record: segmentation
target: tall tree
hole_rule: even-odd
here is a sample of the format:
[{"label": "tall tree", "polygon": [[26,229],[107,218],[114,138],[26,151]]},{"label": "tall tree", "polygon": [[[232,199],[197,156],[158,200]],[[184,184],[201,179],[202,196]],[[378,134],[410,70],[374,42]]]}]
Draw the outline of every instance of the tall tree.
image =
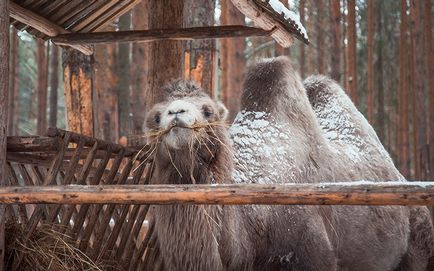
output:
[{"label": "tall tree", "polygon": [[10,49],[10,67],[9,71],[10,73],[9,78],[9,82],[10,90],[8,100],[9,98],[8,107],[8,130],[9,134],[14,135],[18,135],[19,125],[19,39],[17,34],[17,30],[13,27],[11,33],[10,40],[11,44]]},{"label": "tall tree", "polygon": [[347,77],[346,88],[350,96],[355,104],[357,105],[357,71],[356,64],[357,66],[356,57],[356,15],[355,0],[347,0],[347,11],[348,9],[347,22],[348,27],[347,30],[347,42],[348,40],[347,49],[347,63],[346,67],[347,71]]},{"label": "tall tree", "polygon": [[63,49],[62,60],[63,58],[63,74],[66,114],[67,112],[68,129],[72,131],[84,134],[89,136],[93,136],[93,116],[92,95],[93,91],[92,76],[92,60],[90,56],[87,56],[73,49]]},{"label": "tall tree", "polygon": [[[307,2],[305,3],[307,16],[306,24],[307,30],[311,37],[315,37],[316,35],[315,20],[315,9],[316,1],[312,0],[304,0]],[[306,72],[308,76],[317,72],[316,56],[317,52],[314,47],[316,45],[317,47],[317,44],[313,45],[312,44],[306,48],[306,63],[307,61]],[[316,39],[311,38],[312,41]]]},{"label": "tall tree", "polygon": [[[215,39],[204,39],[200,40],[190,41],[187,43],[189,48],[187,48],[190,66],[189,78],[186,75],[186,77],[195,81],[212,96],[214,92],[213,78],[214,76],[216,63],[215,58]],[[215,0],[186,0],[184,6],[185,27],[206,26],[210,26],[214,25],[214,20]],[[192,63],[194,66],[190,67]]]},{"label": "tall tree", "polygon": [[[150,44],[149,66],[150,72],[148,78],[148,89],[146,97],[146,108],[150,108],[154,103],[162,101],[164,94],[160,90],[160,88],[174,78],[183,78],[183,46],[181,41],[157,41]],[[169,29],[181,28],[183,24],[183,8],[184,2],[176,0],[150,0],[149,17],[149,29],[160,29],[164,28]]]},{"label": "tall tree", "polygon": [[413,107],[414,105],[413,113],[414,135],[415,143],[414,141],[415,151],[415,179],[425,179],[428,166],[427,164],[427,153],[426,149],[427,139],[426,133],[427,121],[426,122],[427,114],[426,116],[427,109],[425,105],[426,94],[424,86],[425,74],[424,56],[423,29],[422,8],[424,8],[421,1],[415,0],[410,1],[411,19],[411,39],[413,42],[413,90],[414,94]]},{"label": "tall tree", "polygon": [[373,4],[374,4],[373,0],[368,0],[368,17],[367,21],[368,25],[367,38],[367,103],[368,119],[371,124],[373,124],[374,100],[374,81],[373,74],[374,68],[373,61],[374,41],[373,43],[374,35],[374,9]]},{"label": "tall tree", "polygon": [[[118,108],[119,112],[120,132],[120,136],[124,136],[130,133],[130,112],[129,108],[130,86],[130,69],[129,65],[130,61],[130,43],[120,43],[118,46],[117,63],[116,63],[118,78],[119,78],[117,87],[118,91]],[[125,31],[130,30],[131,20],[131,13],[129,12],[119,18],[119,31]]]},{"label": "tall tree", "polygon": [[381,141],[384,145],[385,139],[385,120],[386,116],[384,98],[384,93],[383,70],[383,39],[382,14],[383,2],[378,0],[377,4],[376,25],[376,31],[378,34],[378,39],[376,43],[377,58],[375,64],[374,68],[376,71],[376,76],[375,80],[377,84],[376,89],[377,89],[378,111],[378,115],[376,123],[379,125],[377,130]]},{"label": "tall tree", "polygon": [[317,65],[318,73],[323,74],[327,73],[326,72],[325,51],[325,34],[324,34],[327,30],[325,27],[326,21],[324,18],[326,13],[327,13],[325,6],[324,0],[317,0],[316,3],[316,21],[317,51]]},{"label": "tall tree", "polygon": [[401,0],[401,9],[400,16],[401,20],[400,27],[400,48],[399,52],[400,66],[399,84],[398,107],[398,114],[399,118],[398,125],[398,141],[399,151],[398,155],[399,159],[399,168],[402,173],[405,177],[409,178],[409,169],[408,165],[409,155],[408,147],[409,149],[408,135],[409,131],[408,126],[408,102],[407,95],[408,91],[407,58],[407,10],[408,9],[406,0]]},{"label": "tall tree", "polygon": [[36,85],[38,101],[37,131],[38,134],[44,134],[47,129],[47,95],[48,69],[47,71],[48,66],[45,41],[41,39],[37,39],[37,58],[36,56],[37,64],[37,75],[38,73]]},{"label": "tall tree", "polygon": [[[9,82],[9,8],[9,1],[0,1],[0,186],[6,186],[6,155],[7,133],[7,128],[8,114],[7,110]],[[5,240],[5,206],[3,203],[0,207],[0,271],[4,270]]]},{"label": "tall tree", "polygon": [[[117,44],[105,44],[95,46],[93,69],[93,75],[94,93],[93,97],[94,115],[94,128],[95,136],[102,139],[113,142],[117,142],[119,138],[119,124],[118,101],[118,94],[117,89],[118,79],[116,69],[116,54]],[[105,28],[105,31],[114,31],[115,27],[111,25]]]},{"label": "tall tree", "polygon": [[[145,115],[148,109],[145,104],[146,93],[148,89],[146,84],[149,71],[148,63],[149,47],[149,43],[132,43],[132,58],[133,60],[131,66],[131,97],[130,101],[131,105],[132,121],[132,126],[133,134],[141,134],[144,130],[143,126],[145,118]],[[132,25],[135,30],[141,30],[148,29],[149,3],[148,1],[141,1],[132,11]],[[139,144],[143,142],[135,142]]]},{"label": "tall tree", "polygon": [[[303,42],[300,42],[300,53],[299,60],[300,74],[302,78],[305,78],[306,74],[305,75],[306,65],[306,48],[305,50],[306,46]],[[305,0],[300,0],[299,5],[300,21],[302,25],[305,25]],[[341,1],[339,0],[335,0],[336,2]]]},{"label": "tall tree", "polygon": [[[246,62],[244,52],[246,46],[244,38],[235,38],[233,39],[225,39],[221,40],[221,66],[222,76],[221,99],[228,108],[230,113],[229,118],[229,122],[234,119],[240,108],[240,101],[242,90],[242,86],[244,79],[244,75]],[[235,25],[244,24],[245,16],[241,13],[238,10],[230,1],[221,1],[221,16],[220,20],[222,25]]]},{"label": "tall tree", "polygon": [[59,53],[58,46],[51,44],[50,68],[51,73],[50,84],[50,105],[49,122],[49,126],[52,127],[56,127],[57,125],[57,116],[58,106],[57,108],[58,100],[58,67]]},{"label": "tall tree", "polygon": [[425,41],[425,49],[426,55],[429,59],[426,60],[427,67],[428,89],[428,101],[429,111],[428,130],[429,154],[429,159],[427,163],[430,167],[429,168],[429,175],[427,179],[434,180],[434,66],[433,68],[434,58],[433,53],[434,49],[432,35],[432,24],[431,1],[425,1],[424,13],[425,27],[424,31]]},{"label": "tall tree", "polygon": [[329,5],[332,22],[331,25],[332,40],[331,57],[331,77],[335,80],[339,82],[341,75],[341,58],[340,58],[342,46],[341,35],[341,19],[340,4],[340,0],[331,0]]}]

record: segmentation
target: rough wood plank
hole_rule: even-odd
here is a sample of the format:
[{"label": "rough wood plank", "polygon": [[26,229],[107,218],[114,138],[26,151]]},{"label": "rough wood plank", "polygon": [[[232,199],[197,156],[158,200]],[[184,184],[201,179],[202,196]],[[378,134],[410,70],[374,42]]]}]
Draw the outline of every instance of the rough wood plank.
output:
[{"label": "rough wood plank", "polygon": [[23,203],[52,203],[75,204],[91,203],[96,204],[114,203],[121,204],[219,204],[234,205],[258,204],[311,205],[434,205],[434,182],[359,182],[349,183],[340,183],[294,184],[275,184],[271,185],[253,184],[207,185],[142,185],[76,186],[28,187],[6,187],[0,189],[0,203],[12,204]]},{"label": "rough wood plank", "polygon": [[[59,34],[70,33],[70,31],[68,31],[39,15],[29,10],[24,8],[17,4],[9,0],[10,6],[10,16],[16,20],[21,22],[32,27],[50,37],[58,36]],[[77,45],[75,46],[70,46],[77,50],[78,50],[87,55],[91,55],[93,52],[92,47],[84,45]]]},{"label": "rough wood plank", "polygon": [[8,136],[7,139],[7,152],[22,152],[53,151],[57,151],[59,146],[58,142],[55,138],[51,137],[26,136],[25,136]]},{"label": "rough wood plank", "polygon": [[258,28],[250,27],[239,25],[228,25],[226,26],[215,26],[197,27],[174,29],[160,29],[142,30],[120,31],[86,33],[79,33],[61,34],[51,39],[55,44],[62,45],[93,44],[121,43],[132,42],[147,42],[159,40],[182,40],[228,38],[232,37],[237,38],[241,37],[262,36],[268,36],[272,34],[271,30],[269,31]]}]

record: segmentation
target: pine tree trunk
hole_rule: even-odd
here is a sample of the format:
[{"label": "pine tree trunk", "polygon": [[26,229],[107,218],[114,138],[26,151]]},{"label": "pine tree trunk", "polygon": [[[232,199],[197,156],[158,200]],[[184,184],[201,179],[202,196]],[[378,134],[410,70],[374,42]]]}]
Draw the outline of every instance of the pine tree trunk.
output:
[{"label": "pine tree trunk", "polygon": [[9,83],[9,93],[8,100],[9,98],[8,107],[8,133],[11,135],[18,135],[19,125],[19,46],[19,40],[16,29],[12,27],[12,31],[10,37],[10,54]]},{"label": "pine tree trunk", "polygon": [[332,30],[331,28],[332,37],[331,60],[331,77],[338,82],[340,82],[341,76],[340,61],[341,63],[340,57],[342,48],[341,33],[341,19],[340,4],[340,0],[331,0],[330,4],[331,24]]},{"label": "pine tree trunk", "polygon": [[[118,77],[119,79],[117,87],[118,93],[118,104],[119,116],[120,130],[119,132],[121,137],[127,135],[131,132],[130,125],[130,112],[129,108],[130,88],[130,68],[129,64],[130,62],[129,58],[130,52],[130,43],[119,43],[118,46],[117,62],[116,64]],[[119,18],[119,31],[125,31],[130,30],[131,18],[131,13],[129,12]]]},{"label": "pine tree trunk", "polygon": [[[183,45],[182,41],[158,41],[150,43],[149,68],[150,70],[148,78],[148,90],[145,101],[146,103],[146,108],[150,108],[154,104],[163,100],[165,95],[159,89],[171,80],[183,77]],[[150,0],[149,17],[149,29],[155,29],[168,28],[166,29],[181,28],[183,25],[183,1],[173,0]]]},{"label": "pine tree trunk", "polygon": [[[317,0],[316,4],[317,12],[316,20],[317,20],[316,24],[317,46],[317,63],[318,67],[317,67],[319,75],[320,74],[325,74],[326,72],[325,62],[324,57],[325,37],[324,33],[326,32],[325,21],[324,19],[326,12],[324,0]],[[318,15],[321,14],[321,16]]]},{"label": "pine tree trunk", "polygon": [[[195,66],[193,67],[189,67],[190,73],[189,71],[190,78],[186,77],[193,80],[213,97],[214,95],[214,86],[213,82],[216,64],[215,57],[215,39],[205,39],[201,40],[188,41],[187,45],[189,54],[189,62]],[[184,8],[185,27],[211,26],[214,25],[214,20],[215,0],[186,0]]]},{"label": "pine tree trunk", "polygon": [[[7,110],[9,83],[9,45],[9,1],[0,1],[0,186],[5,186],[7,177],[6,172],[6,153],[8,112]],[[5,238],[5,205],[1,204],[0,207],[0,271],[4,271]]]},{"label": "pine tree trunk", "polygon": [[[246,63],[244,52],[246,46],[244,38],[236,38],[232,39],[225,39],[221,40],[221,66],[222,76],[221,80],[222,84],[221,90],[221,99],[227,107],[229,111],[229,122],[233,121],[240,108],[240,102],[245,73]],[[221,12],[221,18],[220,20],[222,25],[240,25],[244,24],[245,16],[239,12],[237,8],[229,1],[222,1]]]},{"label": "pine tree trunk", "polygon": [[409,170],[408,163],[409,155],[408,150],[409,146],[408,139],[408,135],[409,131],[408,126],[408,108],[407,104],[408,102],[407,95],[408,91],[407,76],[407,49],[407,33],[406,35],[407,27],[407,0],[401,0],[401,10],[400,17],[401,15],[400,34],[400,67],[398,105],[398,143],[398,147],[399,151],[398,155],[399,159],[399,168],[402,174],[407,178],[409,178]]},{"label": "pine tree trunk", "polygon": [[87,56],[73,49],[63,49],[62,57],[63,67],[65,102],[66,111],[67,115],[68,129],[74,132],[81,133],[89,136],[93,136],[93,116],[92,95],[93,91],[92,78],[92,56]]},{"label": "pine tree trunk", "polygon": [[383,71],[383,43],[382,36],[383,38],[382,23],[382,16],[381,12],[382,6],[382,2],[377,2],[377,16],[376,20],[377,22],[376,26],[377,28],[376,32],[378,33],[379,38],[377,44],[377,60],[374,67],[376,71],[376,77],[377,87],[376,87],[378,94],[377,93],[378,105],[378,116],[377,121],[378,125],[378,129],[377,129],[380,140],[384,145],[385,139],[385,120],[386,116],[384,98],[384,94]]},{"label": "pine tree trunk", "polygon": [[425,1],[425,7],[424,9],[425,13],[424,17],[425,23],[425,33],[424,35],[426,39],[425,46],[426,54],[425,54],[428,58],[426,61],[427,65],[428,85],[429,116],[428,125],[428,134],[427,134],[429,145],[429,154],[427,163],[429,166],[429,174],[427,179],[434,180],[434,58],[433,53],[434,49],[432,35],[432,24],[431,1]]},{"label": "pine tree trunk", "polygon": [[38,106],[37,127],[37,134],[41,135],[45,133],[47,129],[47,88],[48,74],[47,70],[48,66],[45,41],[38,39],[37,42],[37,59],[36,57],[37,63],[37,84],[36,88],[38,100]]},{"label": "pine tree trunk", "polygon": [[59,47],[55,45],[51,44],[51,56],[50,66],[51,70],[50,91],[50,103],[49,126],[52,127],[56,127],[57,125],[57,114],[58,106],[57,108],[58,100],[58,69],[59,51]]},{"label": "pine tree trunk", "polygon": [[[306,45],[302,42],[300,42],[300,51],[299,62],[300,74],[302,78],[305,78],[306,76],[305,72],[306,68]],[[300,21],[302,25],[305,25],[305,0],[300,0],[299,5]],[[334,0],[337,1],[341,1],[339,0]]]},{"label": "pine tree trunk", "polygon": [[[143,134],[144,130],[143,126],[145,119],[145,114],[150,109],[146,107],[145,102],[146,94],[149,90],[146,83],[149,75],[148,59],[149,53],[149,43],[132,43],[132,50],[131,79],[131,100],[130,98],[132,116],[133,134],[138,135]],[[148,1],[141,1],[132,11],[132,24],[134,30],[141,30],[148,29],[149,3]],[[131,144],[140,144],[145,142],[142,140],[135,140],[138,139],[143,139],[143,137],[134,136]]]},{"label": "pine tree trunk", "polygon": [[[316,32],[315,25],[315,20],[314,11],[316,3],[316,1],[312,0],[306,0],[306,4],[305,4],[308,17],[306,23],[307,31],[312,37],[315,32]],[[312,45],[306,48],[306,57],[307,65],[306,70],[307,76],[316,73],[318,69],[317,70],[316,63],[316,57],[317,52]]]},{"label": "pine tree trunk", "polygon": [[373,40],[374,36],[374,13],[373,0],[368,0],[368,17],[367,21],[368,25],[367,42],[367,102],[368,120],[371,125],[373,125],[374,117],[374,80],[373,76],[374,72],[373,58],[374,44]]},{"label": "pine tree trunk", "polygon": [[[112,142],[117,142],[119,138],[119,124],[118,101],[117,85],[118,81],[117,73],[115,69],[115,63],[117,44],[107,44],[105,45],[99,45],[95,46],[93,69],[94,94],[93,98],[94,114],[94,129],[96,137]],[[116,27],[110,26],[105,29],[105,31],[114,31]]]},{"label": "pine tree trunk", "polygon": [[349,94],[355,105],[357,105],[357,80],[356,57],[356,17],[355,0],[347,0],[347,10],[348,8],[347,22],[348,26],[347,31],[347,38],[348,42],[347,49],[347,81],[346,88]]},{"label": "pine tree trunk", "polygon": [[422,18],[423,14],[421,10],[423,6],[421,1],[413,0],[411,2],[412,32],[413,50],[413,61],[414,65],[413,76],[414,108],[415,106],[413,122],[415,126],[414,131],[416,140],[414,144],[416,147],[415,155],[417,156],[415,160],[416,161],[415,168],[416,178],[421,180],[426,179],[427,167],[428,169],[426,148],[427,142],[426,129],[427,125],[426,116],[427,109],[425,106],[425,101],[426,97],[424,86],[424,81],[426,77],[425,70],[423,48],[424,47],[423,40],[423,23]]}]

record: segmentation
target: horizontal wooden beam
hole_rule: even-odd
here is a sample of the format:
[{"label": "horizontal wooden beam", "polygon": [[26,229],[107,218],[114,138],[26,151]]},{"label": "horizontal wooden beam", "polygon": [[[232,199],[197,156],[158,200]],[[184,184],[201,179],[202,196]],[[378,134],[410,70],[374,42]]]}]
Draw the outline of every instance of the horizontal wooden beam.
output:
[{"label": "horizontal wooden beam", "polygon": [[[47,36],[52,37],[62,34],[71,33],[71,32],[37,14],[32,11],[22,7],[12,1],[9,1],[10,7],[10,17],[20,22],[30,26],[34,28]],[[93,54],[93,50],[91,46],[85,45],[67,45],[87,55]]]},{"label": "horizontal wooden beam", "polygon": [[229,38],[234,37],[264,36],[268,36],[272,34],[272,30],[269,31],[258,28],[250,27],[239,25],[232,25],[228,26],[221,26],[199,27],[175,29],[161,29],[143,30],[102,32],[82,33],[77,33],[61,34],[51,39],[55,44],[62,45],[95,44],[115,43],[138,42],[147,42],[159,40],[181,40],[204,39]]},{"label": "horizontal wooden beam", "polygon": [[0,204],[7,204],[52,204],[106,204],[110,203],[121,204],[214,204],[237,205],[257,204],[268,205],[411,205],[434,205],[434,182],[383,182],[379,183],[369,182],[357,182],[347,183],[289,184],[249,184],[209,185],[141,185],[81,186],[77,185],[67,186],[38,186],[16,187],[0,187]]}]

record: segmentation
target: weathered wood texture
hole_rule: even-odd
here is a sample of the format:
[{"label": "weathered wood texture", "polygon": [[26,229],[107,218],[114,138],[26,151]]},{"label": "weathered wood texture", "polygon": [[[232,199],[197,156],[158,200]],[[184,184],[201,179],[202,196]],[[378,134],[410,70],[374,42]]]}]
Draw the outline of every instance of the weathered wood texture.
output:
[{"label": "weathered wood texture", "polygon": [[301,30],[290,20],[286,20],[282,15],[277,13],[268,5],[267,1],[255,0],[232,0],[232,3],[246,16],[253,20],[254,24],[265,30],[273,30],[272,37],[283,47],[287,47],[291,46],[295,37],[301,40],[306,43],[310,41],[303,35]]},{"label": "weathered wood texture", "polygon": [[92,95],[93,89],[92,78],[91,57],[82,54],[82,53],[69,49],[64,50],[62,55],[63,59],[63,67],[64,87],[66,111],[69,130],[91,136],[93,135],[93,118]]},{"label": "weathered wood texture", "polygon": [[223,38],[238,37],[261,36],[267,36],[271,35],[272,31],[262,29],[253,27],[249,27],[241,25],[224,25],[220,26],[210,26],[198,27],[182,28],[174,27],[169,29],[159,28],[147,30],[116,31],[88,33],[75,33],[59,35],[51,39],[55,43],[60,45],[75,44],[101,44],[117,42],[119,43],[132,42],[145,42],[165,40],[187,40],[200,39]]},{"label": "weathered wood texture", "polygon": [[[71,33],[69,31],[32,11],[22,7],[14,2],[10,1],[10,17],[26,25],[30,25],[36,30],[45,35],[49,37],[53,37],[64,33]],[[76,49],[85,54],[89,55],[93,53],[92,48],[88,46],[84,45],[73,45],[72,48]],[[29,31],[31,35],[33,31]],[[37,34],[35,32],[33,34]]]},{"label": "weathered wood texture", "polygon": [[113,203],[122,204],[228,204],[235,205],[256,204],[313,205],[434,205],[434,182],[420,182],[416,183],[412,182],[404,183],[400,182],[360,183],[354,183],[285,184],[274,184],[270,185],[252,184],[220,185],[152,185],[144,186],[140,185],[80,186],[26,187],[8,187],[0,189],[0,203],[8,204],[25,203],[47,203],[80,204],[88,203],[101,204]]},{"label": "weathered wood texture", "polygon": [[[299,65],[299,71],[302,78],[305,78],[306,76],[306,46],[304,43],[300,43],[299,46],[299,50],[300,50],[298,63]],[[305,23],[305,6],[306,0],[300,0],[299,5],[300,22],[304,25]],[[337,1],[339,0],[334,0]]]},{"label": "weathered wood texture", "polygon": [[[163,100],[165,94],[159,90],[160,88],[175,78],[183,78],[183,43],[180,41],[172,41],[164,40],[151,43],[149,49],[149,66],[148,89],[145,101],[146,101],[146,108],[151,108],[154,104]],[[171,0],[151,0],[149,4],[149,29],[171,29],[176,32],[183,24],[183,1]]]},{"label": "weathered wood texture", "polygon": [[[48,130],[48,137],[8,137],[7,174],[6,182],[8,186],[50,186],[74,184],[79,185],[122,185],[126,184],[141,185],[149,183],[150,173],[148,164],[144,163],[145,155],[137,155],[147,153],[149,149],[138,150],[71,132],[52,128]],[[80,205],[62,204],[57,203],[52,205],[45,205],[19,204],[6,206],[8,220],[12,219],[21,224],[28,236],[32,235],[36,227],[47,224],[77,241],[77,246],[93,260],[108,259],[119,263],[119,270],[136,270],[129,267],[143,265],[143,258],[138,256],[143,254],[148,245],[149,240],[143,233],[147,231],[147,221],[145,220],[149,206],[135,205],[94,205],[84,204]],[[19,271],[19,260],[21,256],[19,254],[14,263]]]},{"label": "weathered wood texture", "polygon": [[[214,78],[216,66],[216,41],[212,39],[202,39],[200,40],[195,40],[186,42],[185,54],[186,52],[189,59],[184,62],[189,63],[188,72],[185,76],[186,78],[196,81],[198,85],[202,87],[211,97],[214,97],[215,92],[214,87]],[[189,27],[214,26],[214,13],[216,1],[214,0],[188,0],[184,2],[184,26]]]},{"label": "weathered wood texture", "polygon": [[[6,148],[8,116],[7,110],[9,86],[9,46],[9,5],[8,1],[0,1],[0,187],[6,186]],[[4,270],[5,240],[5,213],[6,209],[4,205],[0,205],[0,271]]]}]

